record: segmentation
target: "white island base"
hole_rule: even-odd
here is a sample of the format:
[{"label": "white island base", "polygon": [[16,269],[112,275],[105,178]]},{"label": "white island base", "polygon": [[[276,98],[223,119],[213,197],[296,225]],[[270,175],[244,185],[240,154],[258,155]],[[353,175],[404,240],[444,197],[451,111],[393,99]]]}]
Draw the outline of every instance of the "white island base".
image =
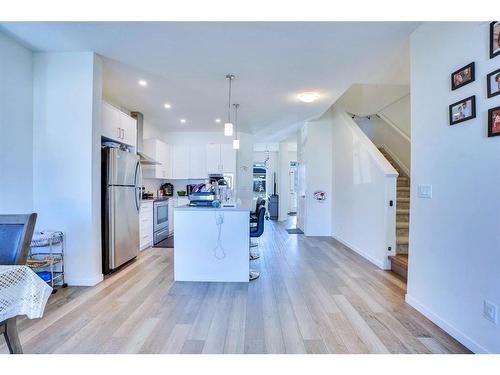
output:
[{"label": "white island base", "polygon": [[174,275],[175,281],[219,282],[249,282],[249,209],[234,207],[213,208],[181,206],[176,208],[174,212],[175,231],[174,244]]}]

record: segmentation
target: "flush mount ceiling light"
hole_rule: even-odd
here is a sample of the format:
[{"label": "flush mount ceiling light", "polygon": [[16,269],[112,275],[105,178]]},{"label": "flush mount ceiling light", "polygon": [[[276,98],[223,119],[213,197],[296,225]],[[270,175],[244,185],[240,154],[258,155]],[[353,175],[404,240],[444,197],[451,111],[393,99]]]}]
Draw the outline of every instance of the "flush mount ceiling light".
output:
[{"label": "flush mount ceiling light", "polygon": [[171,104],[167,103],[165,103],[164,106],[165,109],[171,109]]},{"label": "flush mount ceiling light", "polygon": [[233,124],[231,121],[231,97],[232,81],[235,77],[234,75],[230,74],[229,74],[225,76],[227,78],[229,82],[228,101],[228,116],[227,121],[224,125],[224,135],[227,136],[233,136]]},{"label": "flush mount ceiling light", "polygon": [[235,113],[234,120],[235,118],[234,134],[235,136],[233,140],[233,149],[238,150],[240,147],[240,143],[238,137],[237,130],[238,122],[237,118],[238,119],[237,115],[238,113],[239,104],[236,103],[232,106],[234,106]]},{"label": "flush mount ceiling light", "polygon": [[299,93],[297,96],[299,100],[305,103],[311,103],[317,100],[320,96],[320,94],[316,92],[301,92],[303,93]]},{"label": "flush mount ceiling light", "polygon": [[182,118],[181,117],[180,121],[183,125],[184,124],[188,121],[186,119]]},{"label": "flush mount ceiling light", "polygon": [[148,82],[142,79],[138,81],[138,83],[139,85],[144,87],[147,86]]},{"label": "flush mount ceiling light", "polygon": [[221,121],[221,119],[220,118],[216,118],[215,121],[216,123],[220,123]]}]

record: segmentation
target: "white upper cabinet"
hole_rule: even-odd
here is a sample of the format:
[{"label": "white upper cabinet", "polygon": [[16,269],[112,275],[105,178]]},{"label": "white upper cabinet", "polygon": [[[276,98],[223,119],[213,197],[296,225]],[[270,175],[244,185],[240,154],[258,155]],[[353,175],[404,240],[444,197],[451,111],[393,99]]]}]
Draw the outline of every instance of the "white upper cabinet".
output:
[{"label": "white upper cabinet", "polygon": [[136,120],[108,103],[102,101],[101,117],[102,136],[131,146],[136,147],[137,129]]},{"label": "white upper cabinet", "polygon": [[220,144],[210,144],[206,145],[206,164],[207,174],[212,174],[221,173],[220,154]]},{"label": "white upper cabinet", "polygon": [[221,173],[228,173],[236,174],[236,150],[233,149],[232,144],[220,144],[220,155]]},{"label": "white upper cabinet", "polygon": [[189,179],[190,155],[190,151],[188,146],[176,145],[171,145],[171,156],[172,170],[171,179]]},{"label": "white upper cabinet", "polygon": [[144,166],[144,177],[148,178],[169,179],[183,180],[192,179],[206,179],[208,174],[220,174],[224,173],[231,174],[236,174],[236,153],[231,144],[184,145],[169,145],[157,139],[146,139],[144,142],[144,153],[150,156],[162,164],[161,165],[149,166]]},{"label": "white upper cabinet", "polygon": [[102,132],[102,136],[114,140],[121,141],[120,118],[120,111],[106,102],[102,102],[101,119]]},{"label": "white upper cabinet", "polygon": [[122,130],[122,142],[131,146],[136,147],[137,135],[137,122],[134,118],[122,112],[120,114],[120,126]]},{"label": "white upper cabinet", "polygon": [[149,178],[166,179],[170,179],[172,170],[170,149],[169,145],[157,139],[146,139],[143,144],[144,150],[143,150],[146,155],[150,156],[161,164],[157,165],[147,165],[143,166],[144,177]]},{"label": "white upper cabinet", "polygon": [[232,144],[208,144],[206,148],[207,156],[206,154],[207,172],[208,174],[219,173],[230,173],[234,174],[236,171],[236,150],[232,149]]},{"label": "white upper cabinet", "polygon": [[189,165],[189,179],[203,179],[207,177],[207,153],[205,145],[200,146],[190,146]]}]

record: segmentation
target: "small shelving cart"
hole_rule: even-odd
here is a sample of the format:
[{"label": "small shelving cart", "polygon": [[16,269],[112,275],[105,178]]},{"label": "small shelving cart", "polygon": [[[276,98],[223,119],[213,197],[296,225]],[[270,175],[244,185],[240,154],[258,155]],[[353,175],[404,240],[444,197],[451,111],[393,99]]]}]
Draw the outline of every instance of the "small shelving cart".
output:
[{"label": "small shelving cart", "polygon": [[29,258],[27,264],[36,273],[53,288],[52,293],[56,293],[58,286],[63,288],[67,287],[64,277],[64,236],[63,232],[57,231],[41,231],[34,234],[31,244]]}]

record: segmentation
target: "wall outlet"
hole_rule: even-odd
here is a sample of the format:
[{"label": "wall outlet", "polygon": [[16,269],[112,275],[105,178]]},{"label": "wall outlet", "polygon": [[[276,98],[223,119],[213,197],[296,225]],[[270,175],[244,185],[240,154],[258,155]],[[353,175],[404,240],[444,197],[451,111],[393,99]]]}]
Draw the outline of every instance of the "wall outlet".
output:
[{"label": "wall outlet", "polygon": [[418,187],[418,197],[421,198],[425,198],[429,199],[432,198],[432,185],[419,184]]},{"label": "wall outlet", "polygon": [[495,324],[497,324],[497,306],[491,302],[486,300],[484,300],[483,307],[483,316],[488,320]]}]

